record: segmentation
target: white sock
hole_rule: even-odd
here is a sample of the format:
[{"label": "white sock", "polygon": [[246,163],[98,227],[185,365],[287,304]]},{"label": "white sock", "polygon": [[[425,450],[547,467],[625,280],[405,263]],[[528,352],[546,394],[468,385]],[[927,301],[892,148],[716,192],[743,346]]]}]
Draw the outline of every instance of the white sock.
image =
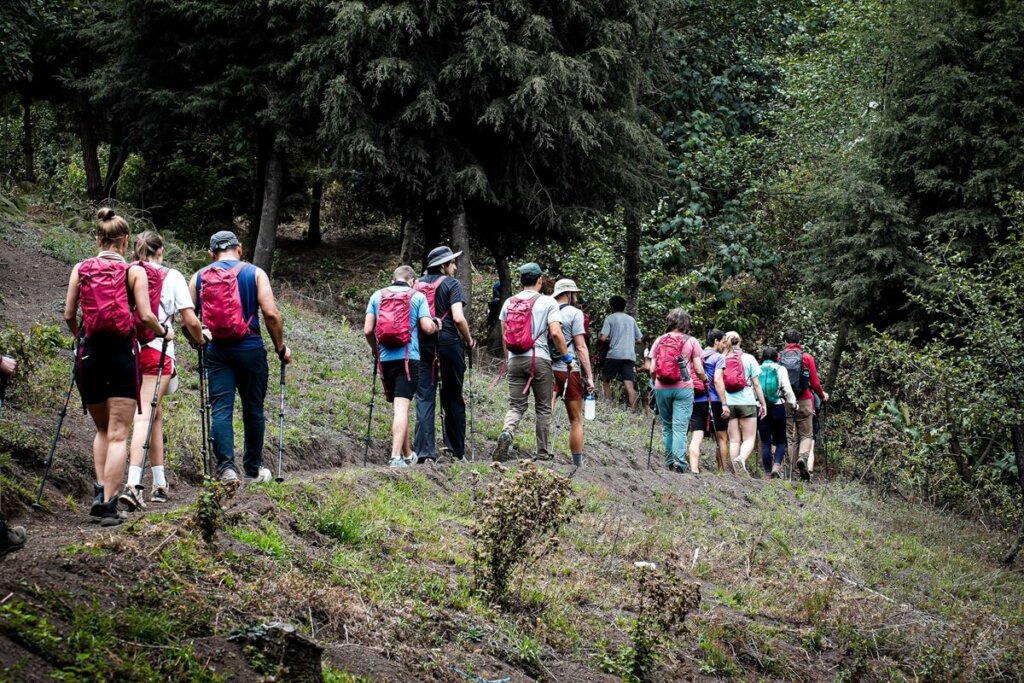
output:
[{"label": "white sock", "polygon": [[165,477],[164,465],[159,466],[155,465],[151,467],[152,478],[154,486],[161,487],[166,487],[167,483]]},{"label": "white sock", "polygon": [[142,468],[137,466],[129,466],[127,485],[131,487],[136,487],[141,486],[142,474]]}]

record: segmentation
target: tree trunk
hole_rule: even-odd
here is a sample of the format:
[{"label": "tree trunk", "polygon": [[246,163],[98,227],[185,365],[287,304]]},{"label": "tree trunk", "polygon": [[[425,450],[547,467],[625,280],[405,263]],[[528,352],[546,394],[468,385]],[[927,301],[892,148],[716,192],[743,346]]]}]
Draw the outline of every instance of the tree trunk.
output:
[{"label": "tree trunk", "polygon": [[624,219],[626,230],[626,244],[624,268],[624,281],[626,305],[626,312],[636,318],[639,303],[640,281],[640,274],[641,220],[640,213],[635,208],[626,207]]},{"label": "tree trunk", "polygon": [[472,311],[472,271],[471,250],[466,211],[460,207],[454,217],[452,225],[452,249],[456,252],[460,251],[464,252],[456,260],[458,277],[463,287],[466,303],[464,307],[466,317],[471,329],[473,320]]},{"label": "tree trunk", "polygon": [[24,165],[23,178],[29,182],[36,182],[36,177],[34,167],[34,150],[33,127],[31,113],[31,93],[27,86],[21,91],[21,100],[23,115],[23,129],[22,146]]},{"label": "tree trunk", "polygon": [[419,254],[423,252],[422,240],[423,232],[421,223],[416,219],[408,216],[404,222],[403,235],[400,258],[402,264],[411,265],[415,268],[415,264],[420,261]]},{"label": "tree trunk", "polygon": [[[505,254],[501,247],[493,245],[489,248],[494,259],[498,278],[501,284],[501,292],[500,296],[502,301],[506,300],[512,295],[510,271],[507,259]],[[495,324],[492,328],[488,329],[488,346],[492,353],[500,354],[502,347],[500,332],[500,324]]]},{"label": "tree trunk", "polygon": [[273,148],[268,159],[266,170],[266,182],[263,194],[263,204],[260,216],[258,236],[252,262],[270,275],[272,271],[273,259],[276,247],[276,237],[284,178],[283,155],[279,150]]},{"label": "tree trunk", "polygon": [[83,95],[79,102],[79,133],[83,156],[83,164],[86,177],[88,199],[96,204],[105,198],[98,156],[98,139],[94,124],[91,106]]},{"label": "tree trunk", "polygon": [[261,128],[257,133],[257,149],[255,181],[253,187],[253,205],[250,213],[249,228],[245,241],[246,252],[251,254],[255,252],[259,232],[259,228],[263,206],[264,193],[266,182],[266,172],[268,160],[272,149],[273,137]]},{"label": "tree trunk", "polygon": [[312,196],[307,237],[308,243],[312,245],[319,245],[322,241],[321,225],[320,221],[321,215],[321,207],[323,191],[323,180],[317,176],[312,188]]},{"label": "tree trunk", "polygon": [[[1022,498],[1022,506],[1024,506],[1024,424],[1016,424],[1011,427],[1011,434],[1016,464],[1018,485],[1020,489]],[[1012,564],[1024,544],[1024,521],[1022,521],[1018,538],[1014,545],[1009,552],[1003,559],[1004,564]]]},{"label": "tree trunk", "polygon": [[842,356],[847,345],[849,329],[848,324],[844,322],[840,324],[838,331],[836,343],[833,352],[825,384],[825,391],[831,394],[834,390],[838,375]]},{"label": "tree trunk", "polygon": [[117,185],[124,166],[128,158],[128,152],[123,140],[123,130],[119,124],[116,128],[116,133],[111,143],[107,169],[104,184],[104,196],[110,198],[116,198],[117,194]]}]

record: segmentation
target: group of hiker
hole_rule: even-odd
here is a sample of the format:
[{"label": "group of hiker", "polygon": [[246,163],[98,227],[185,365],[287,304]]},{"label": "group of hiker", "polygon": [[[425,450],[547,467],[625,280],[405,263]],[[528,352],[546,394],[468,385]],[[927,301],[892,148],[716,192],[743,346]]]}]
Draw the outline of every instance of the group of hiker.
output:
[{"label": "group of hiker", "polygon": [[[63,318],[78,341],[73,381],[96,428],[93,444],[95,480],[90,516],[105,526],[121,525],[128,513],[146,506],[142,482],[145,457],[151,460],[152,487],[149,502],[166,502],[169,496],[163,457],[161,398],[176,389],[178,369],[173,324],[179,321],[186,338],[200,353],[200,386],[207,385],[209,435],[204,412],[204,448],[209,442],[216,458],[215,474],[228,488],[240,485],[234,454],[232,417],[236,390],[241,399],[244,433],[243,477],[247,481],[270,481],[270,470],[261,466],[265,428],[264,403],[268,382],[267,352],[260,331],[260,313],[282,364],[290,363],[291,354],[283,339],[283,325],[266,272],[243,261],[241,244],[231,231],[219,231],[210,238],[209,253],[212,263],[195,273],[187,285],[182,273],[164,264],[164,244],[159,234],[150,230],[135,236],[134,261],[127,261],[131,239],[128,221],[109,207],[97,211],[97,255],[72,267]],[[126,446],[131,432],[131,454]]]}]

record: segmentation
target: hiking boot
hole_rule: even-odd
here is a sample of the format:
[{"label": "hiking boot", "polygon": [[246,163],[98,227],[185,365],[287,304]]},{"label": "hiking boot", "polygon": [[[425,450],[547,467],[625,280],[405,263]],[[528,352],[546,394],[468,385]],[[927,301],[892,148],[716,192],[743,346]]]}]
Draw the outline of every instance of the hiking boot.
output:
[{"label": "hiking boot", "polygon": [[512,434],[507,431],[502,431],[497,440],[497,446],[492,460],[499,462],[506,461],[508,458],[508,452],[513,440]]},{"label": "hiking boot", "polygon": [[229,467],[222,472],[219,477],[220,482],[225,486],[233,490],[237,489],[241,483],[235,470]]},{"label": "hiking boot", "polygon": [[126,512],[117,510],[118,498],[112,498],[103,505],[103,510],[102,517],[100,521],[101,526],[106,527],[116,526],[121,524],[126,520],[128,516]]},{"label": "hiking boot", "polygon": [[158,486],[154,485],[151,492],[150,503],[166,503],[168,499],[168,490],[166,486]]},{"label": "hiking boot", "polygon": [[27,534],[24,528],[20,526],[12,527],[8,527],[4,521],[0,520],[0,558],[10,552],[17,551],[25,545],[27,538]]},{"label": "hiking boot", "polygon": [[534,458],[537,461],[550,461],[554,460],[554,455],[547,452],[538,452]]},{"label": "hiking boot", "polygon": [[141,487],[126,486],[118,498],[119,501],[127,507],[128,511],[133,511],[146,508],[143,499]]},{"label": "hiking boot", "polygon": [[800,479],[804,481],[810,481],[811,477],[810,473],[807,466],[807,461],[803,458],[799,458],[797,461],[797,466],[799,473]]},{"label": "hiking boot", "polygon": [[248,475],[244,475],[243,480],[246,485],[264,483],[270,482],[274,478],[270,469],[261,467],[258,471],[258,473],[254,478]]},{"label": "hiking boot", "polygon": [[94,497],[89,514],[93,521],[99,521],[102,516],[103,508],[103,500],[104,490],[102,484],[95,482],[94,485]]},{"label": "hiking boot", "polygon": [[390,460],[389,467],[394,468],[403,468],[408,467],[408,463],[403,457],[397,456],[393,456]]}]

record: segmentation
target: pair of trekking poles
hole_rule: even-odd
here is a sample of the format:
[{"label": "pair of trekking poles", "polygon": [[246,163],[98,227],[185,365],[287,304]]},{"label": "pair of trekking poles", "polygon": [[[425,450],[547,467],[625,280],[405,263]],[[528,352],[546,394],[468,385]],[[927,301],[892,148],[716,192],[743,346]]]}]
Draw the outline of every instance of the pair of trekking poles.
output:
[{"label": "pair of trekking poles", "polygon": [[[366,431],[364,442],[364,468],[368,463],[368,455],[371,442],[371,431],[376,392],[376,385],[378,374],[379,364],[375,358],[373,365],[371,393]],[[470,347],[468,355],[469,380],[468,381],[470,405],[469,415],[470,437],[469,442],[470,460],[475,462],[475,449],[474,442],[475,438],[474,419],[473,365],[473,349]],[[441,410],[442,422],[442,430],[444,423],[443,405]],[[442,385],[439,379],[438,386]]]}]

